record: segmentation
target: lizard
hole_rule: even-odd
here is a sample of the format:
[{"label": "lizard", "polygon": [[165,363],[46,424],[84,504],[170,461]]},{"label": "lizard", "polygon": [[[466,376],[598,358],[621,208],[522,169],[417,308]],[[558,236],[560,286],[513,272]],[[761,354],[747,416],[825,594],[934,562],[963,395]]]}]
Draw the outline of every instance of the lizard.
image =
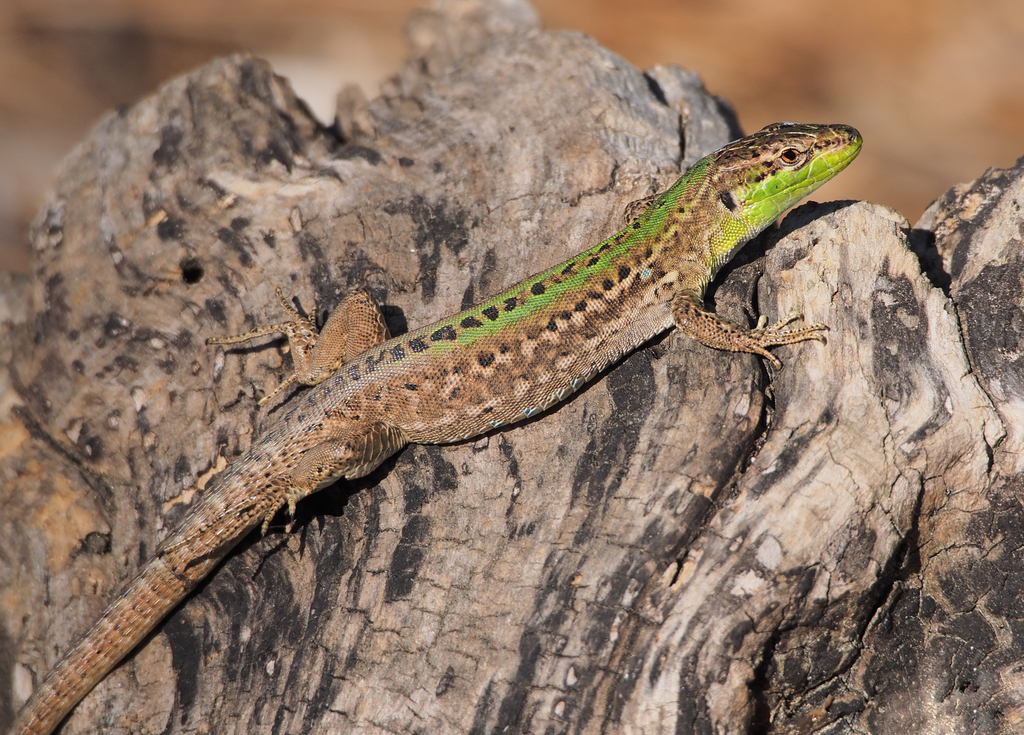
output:
[{"label": "lizard", "polygon": [[69,649],[27,700],[10,732],[19,735],[44,735],[53,731],[84,696],[205,578],[244,536],[269,522],[284,507],[293,518],[297,501],[339,480],[363,477],[408,443],[455,443],[531,417],[561,401],[631,351],[673,326],[698,342],[718,350],[753,353],[780,369],[783,365],[767,348],[811,340],[824,341],[828,326],[818,323],[790,329],[803,315],[793,313],[770,327],[763,315],[753,329],[731,323],[704,307],[704,293],[721,268],[748,242],[802,198],[839,173],[860,153],[862,135],[850,126],[775,123],[703,157],[664,192],[627,209],[631,220],[624,229],[585,251],[516,284],[493,298],[429,325],[391,339],[380,308],[365,289],[348,294],[318,331],[312,318],[300,315],[277,290],[289,320],[231,337],[210,338],[208,344],[232,345],[275,333],[287,336],[294,371],[260,402],[271,400],[293,383],[311,388],[288,401],[253,445],[214,479],[188,514],[84,636]]}]

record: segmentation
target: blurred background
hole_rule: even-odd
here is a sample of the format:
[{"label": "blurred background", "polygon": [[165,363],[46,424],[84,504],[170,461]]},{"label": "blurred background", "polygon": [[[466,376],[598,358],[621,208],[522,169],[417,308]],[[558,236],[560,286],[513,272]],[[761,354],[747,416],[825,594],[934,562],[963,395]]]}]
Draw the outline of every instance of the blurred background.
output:
[{"label": "blurred background", "polygon": [[[709,90],[731,101],[747,133],[773,121],[844,122],[858,127],[867,141],[858,163],[814,197],[819,200],[846,198],[866,199],[892,206],[915,222],[927,204],[954,184],[978,177],[988,166],[1007,167],[1024,153],[1024,6],[1020,0],[862,0],[856,3],[790,0],[534,0],[545,28],[582,30],[641,69],[672,63],[700,72]],[[41,204],[59,161],[105,111],[151,93],[161,82],[223,54],[246,49],[269,59],[327,124],[333,118],[334,96],[346,82],[356,82],[373,99],[382,80],[397,72],[407,55],[402,25],[420,0],[0,0],[0,270],[28,271],[27,226]]]}]

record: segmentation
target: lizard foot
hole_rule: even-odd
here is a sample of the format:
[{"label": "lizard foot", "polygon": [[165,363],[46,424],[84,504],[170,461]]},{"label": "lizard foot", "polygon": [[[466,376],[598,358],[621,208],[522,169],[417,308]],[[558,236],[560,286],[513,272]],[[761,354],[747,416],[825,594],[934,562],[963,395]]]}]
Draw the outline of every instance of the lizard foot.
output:
[{"label": "lizard foot", "polygon": [[769,361],[776,369],[782,369],[782,362],[768,351],[769,347],[797,343],[810,340],[825,341],[825,333],[829,328],[825,324],[817,323],[796,329],[786,329],[789,325],[804,318],[798,313],[792,314],[773,325],[767,326],[767,318],[762,316],[753,330],[733,323],[703,309],[701,302],[691,292],[677,294],[672,303],[673,317],[677,328],[703,344],[716,349],[757,354]]},{"label": "lizard foot", "polygon": [[233,336],[208,338],[207,344],[235,344],[272,334],[284,334],[287,338],[294,370],[272,391],[258,401],[259,405],[265,405],[293,383],[311,386],[319,384],[342,365],[364,351],[387,340],[389,333],[379,306],[366,290],[357,290],[348,295],[331,314],[322,330],[317,330],[314,318],[300,315],[278,287],[276,291],[281,306],[291,319],[277,324],[263,326],[242,334]]}]

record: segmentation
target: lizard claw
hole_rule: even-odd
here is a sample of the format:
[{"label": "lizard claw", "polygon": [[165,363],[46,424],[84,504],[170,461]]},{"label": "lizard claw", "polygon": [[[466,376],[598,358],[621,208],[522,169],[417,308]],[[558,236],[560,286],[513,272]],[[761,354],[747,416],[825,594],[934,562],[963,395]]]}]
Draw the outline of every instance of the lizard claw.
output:
[{"label": "lizard claw", "polygon": [[288,494],[287,503],[287,512],[290,519],[289,528],[289,533],[294,532],[297,523],[296,510],[296,506],[298,498],[297,493],[293,490]]}]

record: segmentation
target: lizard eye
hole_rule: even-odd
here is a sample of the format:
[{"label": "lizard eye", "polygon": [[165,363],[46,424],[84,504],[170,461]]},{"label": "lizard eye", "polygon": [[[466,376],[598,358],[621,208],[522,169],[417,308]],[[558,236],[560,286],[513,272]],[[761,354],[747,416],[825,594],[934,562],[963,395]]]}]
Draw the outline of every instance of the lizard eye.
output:
[{"label": "lizard eye", "polygon": [[795,148],[784,148],[779,155],[779,160],[785,165],[793,165],[798,163],[803,157],[802,152]]}]

